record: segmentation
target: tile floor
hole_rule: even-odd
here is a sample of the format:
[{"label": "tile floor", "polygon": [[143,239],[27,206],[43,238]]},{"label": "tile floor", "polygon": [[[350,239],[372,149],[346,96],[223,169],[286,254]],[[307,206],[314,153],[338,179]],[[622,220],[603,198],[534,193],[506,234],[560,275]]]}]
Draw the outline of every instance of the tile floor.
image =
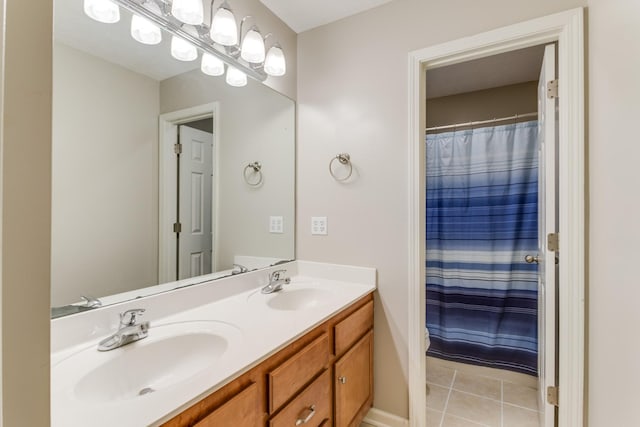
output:
[{"label": "tile floor", "polygon": [[479,426],[498,427],[538,427],[537,389],[493,378],[475,375],[448,367],[432,365],[427,368],[427,398],[426,403],[427,427],[475,427]]}]

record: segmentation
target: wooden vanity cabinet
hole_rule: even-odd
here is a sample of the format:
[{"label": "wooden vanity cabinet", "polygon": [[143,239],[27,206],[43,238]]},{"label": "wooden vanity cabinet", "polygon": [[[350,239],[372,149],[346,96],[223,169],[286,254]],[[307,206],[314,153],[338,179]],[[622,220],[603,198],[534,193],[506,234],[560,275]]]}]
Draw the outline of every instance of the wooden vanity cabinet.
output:
[{"label": "wooden vanity cabinet", "polygon": [[163,424],[162,427],[283,427],[288,426],[321,427],[357,427],[373,404],[373,295],[369,294],[356,302],[215,392],[209,395]]}]

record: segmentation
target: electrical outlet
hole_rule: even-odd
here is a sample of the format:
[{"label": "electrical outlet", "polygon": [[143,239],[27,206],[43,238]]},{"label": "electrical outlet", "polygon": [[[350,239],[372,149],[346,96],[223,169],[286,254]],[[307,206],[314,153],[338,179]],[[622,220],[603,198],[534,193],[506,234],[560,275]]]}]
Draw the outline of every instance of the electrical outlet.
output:
[{"label": "electrical outlet", "polygon": [[311,217],[311,235],[328,235],[327,217]]},{"label": "electrical outlet", "polygon": [[281,216],[270,216],[270,220],[269,231],[271,233],[283,233],[283,217]]}]

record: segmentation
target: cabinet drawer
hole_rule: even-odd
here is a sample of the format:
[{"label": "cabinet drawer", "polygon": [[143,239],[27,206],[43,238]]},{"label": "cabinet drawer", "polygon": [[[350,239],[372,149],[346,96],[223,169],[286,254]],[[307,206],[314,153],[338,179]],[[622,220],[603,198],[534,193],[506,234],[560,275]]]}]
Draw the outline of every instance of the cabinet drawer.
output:
[{"label": "cabinet drawer", "polygon": [[336,325],[334,330],[335,344],[335,354],[340,355],[347,350],[361,337],[370,329],[373,327],[373,301],[370,301],[348,317]]},{"label": "cabinet drawer", "polygon": [[328,365],[330,355],[329,346],[329,336],[325,333],[304,348],[298,353],[290,358],[277,368],[269,373],[269,405],[270,413],[272,413],[288,400],[317,374]]},{"label": "cabinet drawer", "polygon": [[195,427],[208,427],[223,426],[246,427],[254,427],[260,424],[259,403],[259,398],[258,387],[256,383],[253,383],[195,425]]},{"label": "cabinet drawer", "polygon": [[303,391],[276,416],[269,422],[269,427],[290,427],[299,425],[306,427],[316,427],[322,425],[329,425],[328,420],[331,416],[331,406],[332,388],[330,371],[325,369],[325,372]]}]

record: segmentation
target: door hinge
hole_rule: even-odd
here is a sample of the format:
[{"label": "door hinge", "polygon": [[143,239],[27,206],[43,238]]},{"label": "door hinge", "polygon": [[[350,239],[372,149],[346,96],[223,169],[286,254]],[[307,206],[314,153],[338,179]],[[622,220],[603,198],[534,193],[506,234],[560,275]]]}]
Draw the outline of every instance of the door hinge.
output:
[{"label": "door hinge", "polygon": [[174,144],[174,150],[175,154],[181,154],[182,152],[182,145],[181,143],[178,143]]},{"label": "door hinge", "polygon": [[559,234],[557,233],[549,233],[547,237],[547,248],[549,251],[558,252],[559,250]]},{"label": "door hinge", "polygon": [[559,406],[559,393],[558,386],[550,386],[548,387],[547,388],[547,403],[555,406]]},{"label": "door hinge", "polygon": [[547,98],[552,99],[558,98],[558,79],[554,79],[547,82]]},{"label": "door hinge", "polygon": [[173,232],[176,233],[181,233],[181,229],[182,227],[181,223],[177,222],[173,224]]}]

